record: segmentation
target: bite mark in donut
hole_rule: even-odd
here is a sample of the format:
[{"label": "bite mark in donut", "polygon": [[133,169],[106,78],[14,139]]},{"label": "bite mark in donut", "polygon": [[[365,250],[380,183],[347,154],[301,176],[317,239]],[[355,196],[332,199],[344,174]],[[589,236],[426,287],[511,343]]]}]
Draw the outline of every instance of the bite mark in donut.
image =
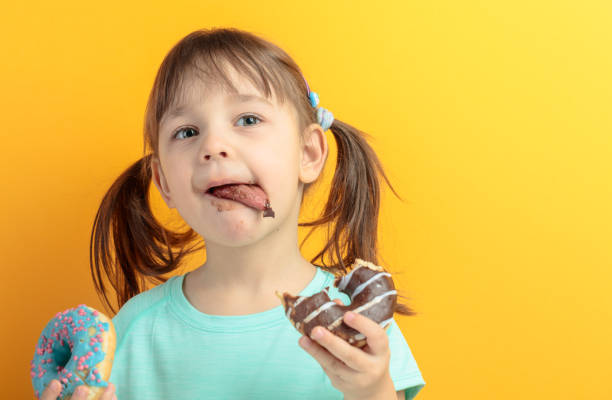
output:
[{"label": "bite mark in donut", "polygon": [[350,272],[335,279],[334,286],[350,297],[351,301],[349,305],[340,305],[331,300],[328,293],[329,287],[311,296],[293,296],[286,292],[275,292],[283,305],[287,317],[299,332],[309,337],[315,326],[323,326],[352,345],[358,347],[364,347],[368,339],[361,333],[344,323],[344,314],[348,311],[352,311],[370,318],[386,330],[390,327],[397,301],[397,293],[390,273],[385,271],[382,267],[361,259],[357,258],[350,268]]},{"label": "bite mark in donut", "polygon": [[77,386],[84,385],[89,389],[87,400],[94,400],[100,398],[103,392],[108,385],[113,361],[116,343],[116,333],[111,319],[102,313],[81,303],[78,307],[59,312],[47,324],[39,338],[31,365],[30,373],[36,398],[39,398],[43,391],[53,379],[57,379],[61,385],[60,399],[70,398]]}]

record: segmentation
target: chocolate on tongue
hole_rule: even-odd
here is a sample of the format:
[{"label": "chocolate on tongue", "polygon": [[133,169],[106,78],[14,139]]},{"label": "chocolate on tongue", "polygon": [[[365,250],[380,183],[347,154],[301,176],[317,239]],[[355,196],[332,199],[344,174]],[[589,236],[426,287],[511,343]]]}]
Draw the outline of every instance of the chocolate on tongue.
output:
[{"label": "chocolate on tongue", "polygon": [[211,194],[217,197],[229,199],[237,201],[254,208],[262,211],[266,209],[266,204],[267,198],[265,192],[258,185],[252,184],[229,184],[213,188]]}]

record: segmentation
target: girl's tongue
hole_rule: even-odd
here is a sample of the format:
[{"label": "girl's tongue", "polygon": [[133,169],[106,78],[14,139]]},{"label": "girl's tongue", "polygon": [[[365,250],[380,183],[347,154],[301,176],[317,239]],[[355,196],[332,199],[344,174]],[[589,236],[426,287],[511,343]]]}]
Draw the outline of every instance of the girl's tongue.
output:
[{"label": "girl's tongue", "polygon": [[263,211],[266,209],[267,196],[261,187],[255,184],[230,184],[214,187],[209,193],[216,197],[229,199],[237,201],[255,209]]}]

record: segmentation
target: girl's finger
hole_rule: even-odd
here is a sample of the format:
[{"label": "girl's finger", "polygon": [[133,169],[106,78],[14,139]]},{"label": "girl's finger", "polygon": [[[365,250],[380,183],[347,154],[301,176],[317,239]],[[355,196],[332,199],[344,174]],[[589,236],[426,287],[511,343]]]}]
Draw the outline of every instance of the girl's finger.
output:
[{"label": "girl's finger", "polygon": [[368,345],[373,355],[379,355],[387,353],[389,350],[389,345],[386,331],[375,322],[369,318],[358,313],[352,312],[347,312],[344,317],[344,322],[351,327],[366,336]]},{"label": "girl's finger", "polygon": [[89,389],[86,386],[82,385],[76,388],[72,396],[71,395],[71,400],[86,400],[89,393]]},{"label": "girl's finger", "polygon": [[111,400],[116,399],[115,394],[115,388],[114,384],[109,382],[109,384],[107,388],[105,390],[100,398],[100,400]]},{"label": "girl's finger", "polygon": [[344,380],[349,380],[357,372],[332,355],[326,348],[319,344],[316,340],[312,340],[306,336],[302,336],[299,342],[300,346],[318,362],[331,379],[332,378],[332,374]]},{"label": "girl's finger", "polygon": [[58,397],[61,390],[61,385],[59,381],[57,380],[52,380],[47,386],[42,393],[39,399],[42,400],[54,400]]},{"label": "girl's finger", "polygon": [[[346,341],[333,333],[319,326],[312,330],[312,340],[325,348],[328,352],[353,370],[363,372],[367,371],[371,365],[370,360],[371,355],[364,353],[363,350],[357,348],[351,345]],[[322,336],[316,336],[318,332]]]}]

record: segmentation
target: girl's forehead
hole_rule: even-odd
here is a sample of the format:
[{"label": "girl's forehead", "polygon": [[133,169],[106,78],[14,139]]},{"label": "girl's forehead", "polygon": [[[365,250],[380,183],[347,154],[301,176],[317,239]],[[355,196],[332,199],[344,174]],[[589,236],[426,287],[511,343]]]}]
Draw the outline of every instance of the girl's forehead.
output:
[{"label": "girl's forehead", "polygon": [[277,107],[276,97],[272,94],[269,99],[253,85],[236,85],[235,90],[216,84],[204,84],[197,82],[187,83],[183,89],[179,91],[173,100],[174,105],[194,104],[205,103],[214,98],[220,97],[223,102],[227,103],[253,101],[257,101],[272,107]]},{"label": "girl's forehead", "polygon": [[270,105],[276,106],[278,103],[274,87],[270,84],[270,96],[268,97],[256,86],[244,75],[231,68],[227,68],[223,77],[209,74],[206,77],[201,74],[196,74],[192,71],[185,74],[175,96],[173,103],[177,104],[196,103],[201,103],[212,97],[220,96],[227,100],[242,100],[252,98],[257,98]]},{"label": "girl's forehead", "polygon": [[274,88],[270,85],[271,96],[268,97],[246,77],[235,74],[227,77],[231,79],[229,83],[221,79],[203,79],[199,76],[185,75],[161,118],[160,126],[164,126],[178,116],[189,113],[190,110],[197,109],[200,105],[212,102],[229,107],[244,104],[256,104],[267,109],[275,115],[282,113],[287,113],[294,124],[297,117],[296,111],[289,102],[279,103]]}]

